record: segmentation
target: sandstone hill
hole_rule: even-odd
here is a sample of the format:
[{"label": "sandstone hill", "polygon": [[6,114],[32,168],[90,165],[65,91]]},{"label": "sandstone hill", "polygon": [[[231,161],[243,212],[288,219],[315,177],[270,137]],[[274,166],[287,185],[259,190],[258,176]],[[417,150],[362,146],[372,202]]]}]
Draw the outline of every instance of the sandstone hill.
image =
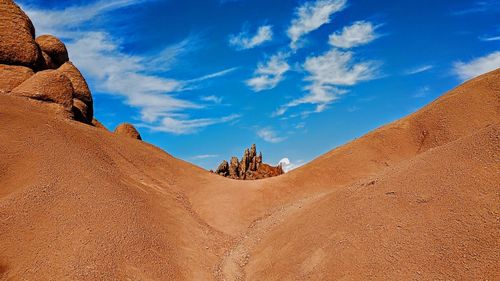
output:
[{"label": "sandstone hill", "polygon": [[[120,137],[104,129],[97,120],[75,121],[74,98],[88,104],[75,91],[75,83],[58,68],[39,68],[40,58],[55,54],[48,50],[41,53],[41,44],[35,40],[33,26],[21,10],[10,1],[0,0],[0,78],[0,117],[0,280],[499,280],[500,216],[500,69],[477,77],[450,91],[417,112],[373,131],[325,154],[305,165],[281,176],[253,181],[238,181],[219,176],[176,158],[149,144],[130,137]],[[62,60],[54,59],[50,65],[60,64]]]},{"label": "sandstone hill", "polygon": [[215,171],[216,174],[233,179],[250,180],[260,179],[277,176],[283,174],[284,172],[281,165],[274,167],[264,163],[261,151],[258,156],[256,146],[254,143],[250,149],[246,148],[241,160],[233,156],[229,163],[224,159]]}]

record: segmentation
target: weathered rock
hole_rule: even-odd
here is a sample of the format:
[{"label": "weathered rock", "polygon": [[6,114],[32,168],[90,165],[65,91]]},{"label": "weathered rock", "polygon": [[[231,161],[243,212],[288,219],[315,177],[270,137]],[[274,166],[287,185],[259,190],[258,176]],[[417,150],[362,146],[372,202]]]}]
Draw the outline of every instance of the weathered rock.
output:
[{"label": "weathered rock", "polygon": [[61,73],[55,70],[44,70],[36,73],[11,91],[10,95],[22,96],[41,101],[58,104],[68,111],[71,111],[73,103],[73,88],[69,79]]},{"label": "weathered rock", "polygon": [[91,123],[94,127],[106,130],[107,131],[109,131],[102,123],[97,120],[98,119],[93,118]]},{"label": "weathered rock", "polygon": [[134,126],[128,123],[122,123],[115,129],[114,133],[116,134],[125,136],[140,140],[142,140],[142,139],[139,133]]},{"label": "weathered rock", "polygon": [[58,68],[58,71],[62,73],[69,78],[72,84],[74,91],[73,98],[77,99],[81,101],[86,104],[87,110],[87,114],[86,123],[90,123],[93,117],[93,99],[87,83],[85,79],[79,70],[69,61],[68,61]]},{"label": "weathered rock", "polygon": [[232,157],[229,166],[229,177],[234,178],[236,179],[240,177],[240,169],[239,162],[237,157]]},{"label": "weathered rock", "polygon": [[81,122],[89,124],[91,124],[93,119],[92,118],[93,115],[92,108],[90,108],[82,101],[78,99],[74,98],[73,101],[73,105],[72,110],[74,115],[74,119]]},{"label": "weathered rock", "polygon": [[0,94],[9,92],[34,75],[33,70],[27,67],[21,66],[6,65],[0,64]]},{"label": "weathered rock", "polygon": [[39,64],[38,63],[38,67],[40,70],[53,69],[57,69],[57,66],[53,63],[52,59],[48,54],[43,51],[41,51],[41,58],[42,58]]},{"label": "weathered rock", "polygon": [[0,0],[0,64],[15,65],[20,65],[34,68],[39,60],[41,55],[40,50],[34,39],[35,31],[32,22],[22,10],[11,0]]},{"label": "weathered rock", "polygon": [[250,180],[259,179],[276,176],[283,174],[284,172],[280,164],[275,167],[262,163],[262,153],[256,154],[257,150],[255,144],[253,144],[250,149],[246,149],[240,162],[236,157],[232,157],[230,163],[224,160],[219,166],[215,172],[217,174],[235,179]]},{"label": "weathered rock", "polygon": [[58,68],[58,70],[69,78],[71,82],[74,89],[74,98],[79,99],[88,105],[91,105],[93,101],[92,96],[87,83],[80,71],[76,68],[72,62],[68,61]]},{"label": "weathered rock", "polygon": [[63,64],[69,60],[68,53],[65,44],[60,40],[56,37],[51,35],[41,35],[36,38],[36,42],[40,47],[42,51],[49,55],[51,59],[53,64],[57,67],[61,66]]},{"label": "weathered rock", "polygon": [[227,161],[225,160],[223,160],[221,164],[218,167],[215,172],[215,173],[225,177],[229,176],[229,165]]}]

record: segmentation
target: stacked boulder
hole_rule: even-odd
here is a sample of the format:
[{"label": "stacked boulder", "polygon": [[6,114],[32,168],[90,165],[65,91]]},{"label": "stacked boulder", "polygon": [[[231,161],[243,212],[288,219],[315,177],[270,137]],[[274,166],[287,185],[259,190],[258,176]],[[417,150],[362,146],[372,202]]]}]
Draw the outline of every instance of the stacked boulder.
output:
[{"label": "stacked boulder", "polygon": [[92,124],[93,116],[93,102],[91,93],[85,80],[78,69],[70,62],[66,47],[62,41],[51,35],[42,35],[35,38],[35,29],[31,21],[23,11],[12,0],[0,0],[0,94],[24,97],[38,101],[73,119],[88,124]]},{"label": "stacked boulder", "polygon": [[267,164],[263,163],[262,153],[257,154],[256,146],[257,145],[253,144],[250,149],[245,149],[244,153],[240,161],[239,161],[237,157],[232,157],[230,163],[225,160],[219,165],[215,172],[217,174],[226,177],[234,179],[249,180],[259,179],[276,176],[283,174],[284,172],[281,165],[275,166],[271,166]]}]

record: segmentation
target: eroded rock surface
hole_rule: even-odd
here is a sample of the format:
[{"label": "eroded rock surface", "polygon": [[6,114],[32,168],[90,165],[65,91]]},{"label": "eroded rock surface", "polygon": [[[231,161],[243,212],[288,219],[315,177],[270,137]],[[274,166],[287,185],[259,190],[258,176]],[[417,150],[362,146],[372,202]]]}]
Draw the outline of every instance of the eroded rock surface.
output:
[{"label": "eroded rock surface", "polygon": [[263,163],[262,159],[262,153],[257,154],[256,144],[253,144],[250,149],[245,149],[244,153],[240,161],[239,161],[237,157],[232,157],[230,163],[225,160],[219,165],[215,172],[217,174],[234,179],[249,180],[259,179],[277,176],[283,174],[284,172],[281,165],[275,166],[268,165]]}]

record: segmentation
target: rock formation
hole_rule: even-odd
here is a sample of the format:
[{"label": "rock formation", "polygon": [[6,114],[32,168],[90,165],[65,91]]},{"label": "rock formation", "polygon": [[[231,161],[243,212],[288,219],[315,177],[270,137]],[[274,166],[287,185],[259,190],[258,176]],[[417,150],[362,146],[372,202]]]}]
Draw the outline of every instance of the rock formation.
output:
[{"label": "rock formation", "polygon": [[13,1],[7,0],[0,0],[0,64],[13,65],[19,65],[34,68],[39,60],[41,55],[39,46],[35,43],[35,30],[31,21],[28,17]]},{"label": "rock formation", "polygon": [[63,74],[56,70],[43,70],[45,71],[40,71],[35,74],[15,88],[10,93],[11,95],[27,97],[36,100],[58,104],[68,111],[71,110],[73,102],[73,88],[70,80]]},{"label": "rock formation", "polygon": [[[70,118],[97,127],[105,128],[94,118],[93,98],[85,79],[76,66],[70,61],[67,49],[64,43],[54,36],[46,34],[35,38],[35,29],[30,19],[12,0],[0,0],[0,95],[10,95],[35,100],[41,105],[54,110],[58,114],[66,118]],[[117,128],[116,133],[130,136],[137,139],[141,139],[140,135],[134,127],[125,123]]]},{"label": "rock formation", "polygon": [[139,133],[134,126],[128,123],[122,123],[115,129],[114,133],[116,134],[125,136],[140,140],[142,140],[142,139]]},{"label": "rock formation", "polygon": [[271,166],[262,162],[262,153],[257,154],[256,146],[257,145],[253,144],[250,149],[245,149],[244,153],[240,161],[239,161],[237,157],[232,157],[230,163],[225,160],[219,165],[215,172],[216,174],[234,179],[249,180],[260,179],[264,178],[277,176],[283,174],[284,172],[281,165],[275,166]]},{"label": "rock formation", "polygon": [[54,36],[50,35],[42,35],[37,37],[35,41],[39,45],[42,52],[49,56],[51,61],[55,67],[58,67],[69,60],[68,52],[64,43]]}]

